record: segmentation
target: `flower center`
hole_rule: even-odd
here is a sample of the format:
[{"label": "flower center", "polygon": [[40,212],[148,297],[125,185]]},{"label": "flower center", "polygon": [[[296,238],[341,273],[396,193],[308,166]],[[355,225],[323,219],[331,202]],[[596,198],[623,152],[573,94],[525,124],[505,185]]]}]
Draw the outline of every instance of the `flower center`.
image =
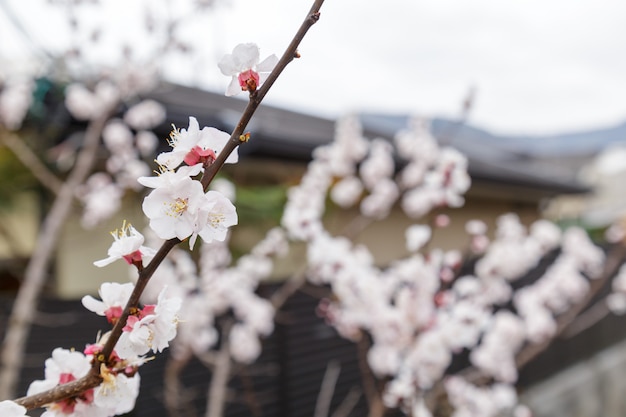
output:
[{"label": "flower center", "polygon": [[255,92],[260,82],[259,74],[251,69],[246,71],[239,74],[238,79],[242,91],[250,91],[250,93]]},{"label": "flower center", "polygon": [[[169,208],[167,206],[166,215],[173,217],[180,217],[188,208],[188,198],[182,199],[184,198],[176,198],[173,203],[169,203]],[[168,203],[164,203],[167,205]]]},{"label": "flower center", "polygon": [[219,228],[221,225],[225,220],[225,215],[224,215],[220,213],[210,213],[208,217],[208,225],[209,225],[213,228]]},{"label": "flower center", "polygon": [[199,146],[195,146],[188,152],[184,159],[184,161],[187,165],[192,166],[201,163],[209,165],[216,159],[216,153],[211,149],[204,149]]}]

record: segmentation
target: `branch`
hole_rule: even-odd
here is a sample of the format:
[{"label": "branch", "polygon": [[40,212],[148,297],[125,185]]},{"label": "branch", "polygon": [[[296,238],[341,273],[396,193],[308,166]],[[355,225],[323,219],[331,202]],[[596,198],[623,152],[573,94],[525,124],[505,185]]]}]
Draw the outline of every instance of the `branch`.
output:
[{"label": "branch", "polygon": [[317,399],[314,413],[314,417],[328,417],[331,404],[337,381],[340,375],[341,367],[337,360],[333,360],[327,364],[326,370],[325,372]]},{"label": "branch", "polygon": [[201,181],[203,185],[206,189],[228,157],[237,146],[246,141],[242,136],[247,125],[263,99],[278,77],[289,63],[297,56],[297,49],[303,38],[307,32],[319,19],[320,14],[319,12],[324,0],[316,0],[307,15],[296,34],[283,54],[281,58],[261,87],[250,95],[250,100],[232,134],[229,141],[224,148],[219,154],[216,160],[205,172]]},{"label": "branch", "polygon": [[230,347],[229,340],[230,330],[233,324],[229,322],[225,324],[222,334],[222,341],[219,353],[217,355],[216,361],[212,375],[208,395],[208,402],[205,417],[223,417],[224,405],[226,397],[231,368]]},{"label": "branch", "polygon": [[[86,130],[82,149],[79,153],[75,166],[65,182],[61,187],[48,214],[43,223],[30,261],[25,272],[24,280],[15,300],[9,323],[11,323],[5,336],[0,364],[2,369],[0,377],[0,398],[12,398],[22,363],[22,355],[34,316],[37,300],[46,279],[48,265],[56,248],[56,244],[66,219],[70,215],[76,187],[83,183],[93,166],[102,131],[110,112],[104,112],[101,116],[91,121]],[[58,398],[67,398],[63,394]],[[44,402],[34,407],[46,404]]]},{"label": "branch", "polygon": [[610,278],[614,276],[626,256],[626,245],[619,245],[611,249],[606,259],[603,270],[598,276],[591,280],[590,289],[584,299],[583,299],[563,314],[557,318],[557,329],[554,337],[541,343],[528,345],[519,352],[517,356],[516,362],[518,370],[536,357],[548,347],[553,342],[551,341],[563,334],[576,318],[590,303],[596,296]]},{"label": "branch", "polygon": [[[165,242],[150,263],[140,271],[136,285],[122,314],[113,329],[100,355],[94,359],[90,372],[84,377],[71,383],[58,386],[48,391],[35,395],[21,398],[15,401],[29,410],[54,402],[77,395],[101,383],[100,366],[111,354],[125,326],[131,310],[135,309],[138,305],[140,296],[155,271],[166,256],[181,241],[175,238]],[[247,139],[241,137],[245,128],[268,91],[289,62],[297,56],[297,49],[304,36],[313,24],[319,20],[319,10],[324,0],[316,0],[301,26],[280,60],[268,77],[262,87],[250,95],[250,100],[231,136],[229,141],[212,165],[206,168],[201,180],[205,191],[217,173],[233,150]],[[67,204],[71,203],[71,198],[66,198]],[[26,307],[32,305],[32,301],[28,304],[22,304]],[[102,120],[100,131],[106,120]],[[230,359],[229,360],[228,373],[230,366]]]},{"label": "branch", "polygon": [[28,168],[35,178],[44,186],[56,195],[60,194],[63,182],[56,177],[41,161],[33,151],[15,134],[2,130],[0,133],[0,142],[10,149],[25,167]]}]

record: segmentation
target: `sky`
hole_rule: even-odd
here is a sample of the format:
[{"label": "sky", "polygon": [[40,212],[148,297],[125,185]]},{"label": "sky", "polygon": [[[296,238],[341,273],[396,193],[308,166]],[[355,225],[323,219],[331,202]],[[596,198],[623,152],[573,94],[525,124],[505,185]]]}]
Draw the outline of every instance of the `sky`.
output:
[{"label": "sky", "polygon": [[[458,117],[463,102],[471,90],[474,98],[469,120],[474,125],[502,134],[551,134],[610,126],[626,121],[626,2],[617,0],[327,0],[321,9],[321,19],[309,32],[299,48],[302,58],[291,63],[265,99],[270,104],[327,117],[358,111],[449,117]],[[311,0],[214,0],[218,3],[210,15],[202,16],[181,30],[203,50],[192,62],[174,57],[167,62],[165,75],[171,80],[214,90],[224,90],[229,81],[214,64],[240,42],[256,42],[261,48],[262,58],[271,53],[279,55],[289,42],[309,9]],[[45,1],[0,0],[9,5],[37,44],[50,48],[63,41],[63,33],[53,21],[62,17],[51,12]],[[133,33],[138,23],[133,11],[150,0],[106,0],[107,11],[96,16],[107,21],[107,29],[120,36]],[[4,42],[15,37],[0,11],[0,44],[0,57],[17,56],[27,48],[19,42]],[[176,16],[180,2],[172,2],[157,13]],[[84,14],[80,22],[97,18]],[[150,40],[137,42],[139,49]]]}]

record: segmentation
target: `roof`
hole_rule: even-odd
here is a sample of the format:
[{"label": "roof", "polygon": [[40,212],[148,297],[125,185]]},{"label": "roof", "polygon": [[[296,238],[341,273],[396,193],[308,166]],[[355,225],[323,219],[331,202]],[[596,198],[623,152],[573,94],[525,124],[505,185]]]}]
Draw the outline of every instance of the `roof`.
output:
[{"label": "roof", "polygon": [[[469,172],[475,187],[489,188],[499,193],[508,193],[512,196],[524,196],[528,199],[535,200],[560,194],[581,193],[590,191],[570,175],[552,163],[533,158],[517,151],[506,141],[493,141],[495,137],[480,130],[457,122],[435,119],[432,124],[433,133],[441,143],[448,143],[463,152],[469,158]],[[253,140],[240,149],[240,156],[260,156],[302,161],[309,161],[314,148],[332,140],[335,121],[262,104],[246,130],[251,132]],[[188,87],[171,84],[163,84],[147,96],[162,103],[167,108],[168,122],[180,126],[186,126],[190,115],[195,116],[200,123],[228,131],[232,130],[248,101]],[[407,126],[408,116],[361,114],[365,136],[372,138],[381,136],[390,140],[397,131]],[[168,125],[162,134],[167,135]]]}]

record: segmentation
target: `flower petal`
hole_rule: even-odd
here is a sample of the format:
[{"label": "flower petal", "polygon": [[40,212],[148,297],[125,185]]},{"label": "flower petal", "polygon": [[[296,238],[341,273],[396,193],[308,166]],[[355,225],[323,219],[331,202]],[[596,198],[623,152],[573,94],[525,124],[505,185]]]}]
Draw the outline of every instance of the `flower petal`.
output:
[{"label": "flower petal", "polygon": [[238,74],[239,70],[232,54],[227,54],[222,58],[218,64],[218,66],[223,75],[229,76],[233,76]]},{"label": "flower petal", "polygon": [[279,60],[277,56],[274,53],[266,58],[257,65],[257,72],[271,72],[273,69],[277,64]]},{"label": "flower petal", "polygon": [[228,96],[233,96],[238,94],[242,91],[237,78],[236,76],[233,76],[231,81],[228,87],[227,88],[225,95]]},{"label": "flower petal", "polygon": [[246,43],[244,44],[240,44],[235,47],[232,54],[233,57],[238,66],[238,72],[241,72],[245,70],[250,69],[256,65],[259,61],[260,57],[260,53],[259,48],[256,44],[252,43]]}]

